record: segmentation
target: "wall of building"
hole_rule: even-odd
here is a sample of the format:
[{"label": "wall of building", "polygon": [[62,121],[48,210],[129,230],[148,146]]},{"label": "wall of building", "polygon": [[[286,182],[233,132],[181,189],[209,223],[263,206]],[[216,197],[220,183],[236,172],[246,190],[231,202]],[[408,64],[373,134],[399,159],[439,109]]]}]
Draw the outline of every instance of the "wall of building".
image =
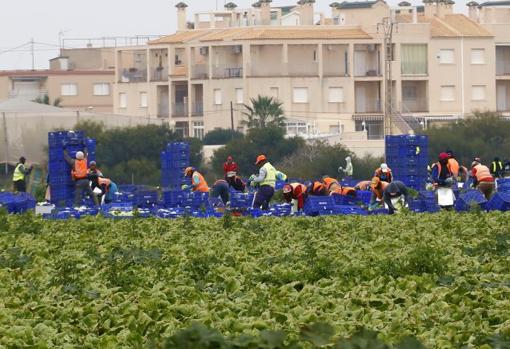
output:
[{"label": "wall of building", "polygon": [[112,69],[115,67],[114,54],[114,48],[83,48],[79,49],[61,49],[61,56],[69,58],[70,65],[70,69],[83,69],[87,70],[100,69]]},{"label": "wall of building", "polygon": [[9,92],[11,88],[10,84],[11,85],[9,77],[5,76],[0,76],[0,100],[4,100],[9,98]]}]

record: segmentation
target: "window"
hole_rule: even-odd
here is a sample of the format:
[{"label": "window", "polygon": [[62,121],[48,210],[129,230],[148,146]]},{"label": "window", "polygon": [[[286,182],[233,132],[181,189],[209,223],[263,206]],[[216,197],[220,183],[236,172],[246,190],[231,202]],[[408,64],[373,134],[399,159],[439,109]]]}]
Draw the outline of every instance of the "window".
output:
[{"label": "window", "polygon": [[175,132],[182,137],[188,137],[189,135],[189,126],[188,122],[184,122],[180,121],[182,122],[176,122],[175,127]]},{"label": "window", "polygon": [[307,126],[306,122],[286,122],[286,126],[287,134],[290,135],[296,135],[307,134]]},{"label": "window", "polygon": [[119,93],[119,104],[120,108],[127,108],[127,94],[125,93]]},{"label": "window", "polygon": [[68,83],[66,84],[62,84],[61,87],[61,96],[77,96],[78,94],[77,88],[77,84],[73,83]]},{"label": "window", "polygon": [[480,85],[475,85],[477,86],[472,86],[472,100],[475,101],[482,101],[486,100],[486,86]]},{"label": "window", "polygon": [[344,91],[342,87],[330,87],[329,90],[329,103],[343,103],[344,101]]},{"label": "window", "polygon": [[455,86],[441,86],[441,93],[440,100],[443,101],[454,101],[455,99]]},{"label": "window", "polygon": [[485,49],[472,49],[471,52],[471,64],[485,64]]},{"label": "window", "polygon": [[442,64],[454,64],[454,50],[452,49],[441,49],[439,53],[439,63]]},{"label": "window", "polygon": [[110,95],[110,85],[107,83],[95,83],[93,86],[93,95],[96,96],[106,96]]},{"label": "window", "polygon": [[428,52],[426,44],[402,44],[401,47],[401,69],[402,75],[427,75],[428,71],[428,61],[427,56]]},{"label": "window", "polygon": [[193,122],[193,137],[200,139],[203,139],[204,137],[204,122],[202,121],[195,121],[197,122]]},{"label": "window", "polygon": [[222,105],[222,93],[221,89],[214,89],[213,94],[214,92],[214,104],[217,105]]},{"label": "window", "polygon": [[236,103],[239,104],[243,104],[244,102],[244,98],[243,89],[241,88],[237,88],[235,89],[236,99]]},{"label": "window", "polygon": [[417,98],[417,86],[406,86],[402,88],[402,99],[406,101],[415,101]]},{"label": "window", "polygon": [[274,98],[274,99],[278,99],[279,97],[279,88],[277,87],[271,87],[270,90],[270,96]]},{"label": "window", "polygon": [[304,104],[308,103],[308,88],[297,87],[293,89],[293,103],[304,103]]},{"label": "window", "polygon": [[340,134],[340,125],[338,124],[336,125],[329,125],[329,133],[332,134]]},{"label": "window", "polygon": [[147,92],[140,92],[140,107],[143,108],[147,108],[148,106],[148,96]]}]

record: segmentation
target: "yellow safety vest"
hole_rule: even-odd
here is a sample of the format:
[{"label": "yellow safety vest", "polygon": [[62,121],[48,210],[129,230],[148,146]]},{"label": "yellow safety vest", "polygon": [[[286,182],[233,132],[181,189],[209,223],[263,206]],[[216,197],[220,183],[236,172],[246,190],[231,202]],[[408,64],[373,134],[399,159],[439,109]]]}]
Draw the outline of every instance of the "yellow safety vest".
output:
[{"label": "yellow safety vest", "polygon": [[[25,178],[24,165],[20,163],[16,166],[14,173],[13,174],[13,180],[14,182],[18,181],[25,180]],[[23,171],[22,172],[21,167],[23,167]]]},{"label": "yellow safety vest", "polygon": [[276,183],[276,176],[277,172],[275,168],[268,162],[262,167],[266,170],[266,175],[265,179],[261,182],[260,181],[260,186],[267,185],[268,185],[274,188]]}]

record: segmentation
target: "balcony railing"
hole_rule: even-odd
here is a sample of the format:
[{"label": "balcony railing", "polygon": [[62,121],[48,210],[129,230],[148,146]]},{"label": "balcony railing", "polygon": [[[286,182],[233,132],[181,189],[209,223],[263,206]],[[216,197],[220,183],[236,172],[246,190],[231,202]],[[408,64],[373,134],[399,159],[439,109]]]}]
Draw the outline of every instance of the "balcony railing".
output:
[{"label": "balcony railing", "polygon": [[197,102],[192,104],[192,116],[203,116],[203,102]]},{"label": "balcony railing", "polygon": [[120,75],[120,82],[124,83],[137,82],[147,82],[147,69],[141,69],[133,67],[129,68],[125,68],[121,70]]},{"label": "balcony railing", "polygon": [[234,66],[215,66],[217,67],[213,67],[213,78],[242,78],[243,76],[243,69],[242,67]]},{"label": "balcony railing", "polygon": [[168,118],[169,116],[169,108],[168,104],[162,104],[158,105],[158,117],[163,118]]},{"label": "balcony railing", "polygon": [[499,76],[503,76],[510,75],[510,60],[507,60],[497,59],[496,70],[496,75]]},{"label": "balcony railing", "polygon": [[311,61],[306,64],[303,65],[294,63],[289,63],[288,66],[288,72],[289,76],[318,76],[319,72],[318,66],[318,62]]},{"label": "balcony railing", "polygon": [[172,109],[172,116],[175,117],[184,117],[188,116],[188,108],[187,104],[182,102],[178,102],[178,103],[173,104]]},{"label": "balcony railing", "polygon": [[168,81],[168,68],[166,67],[155,67],[157,68],[153,68],[151,76],[151,81]]},{"label": "balcony railing", "polygon": [[381,101],[379,100],[368,100],[367,102],[362,105],[356,105],[356,109],[355,113],[360,114],[367,114],[382,113]]},{"label": "balcony railing", "polygon": [[204,64],[197,64],[192,67],[192,78],[195,79],[201,79],[201,80],[210,78],[209,77],[208,66]]}]

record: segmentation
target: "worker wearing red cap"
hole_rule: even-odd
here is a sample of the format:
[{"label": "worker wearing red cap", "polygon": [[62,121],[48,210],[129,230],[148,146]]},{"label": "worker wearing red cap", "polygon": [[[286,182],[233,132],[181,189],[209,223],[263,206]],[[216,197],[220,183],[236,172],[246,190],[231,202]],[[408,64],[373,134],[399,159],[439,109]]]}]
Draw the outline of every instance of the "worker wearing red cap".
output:
[{"label": "worker wearing red cap", "polygon": [[307,188],[304,184],[298,183],[292,183],[286,184],[283,188],[283,196],[286,202],[290,204],[293,200],[297,200],[297,207],[298,211],[303,210],[305,201],[308,195],[307,192]]},{"label": "worker wearing red cap", "polygon": [[228,156],[226,161],[223,166],[225,178],[226,179],[228,180],[229,177],[233,177],[237,175],[238,171],[238,164],[233,161],[233,157],[232,156]]},{"label": "worker wearing red cap", "polygon": [[258,186],[258,189],[255,195],[253,204],[253,208],[261,208],[266,211],[269,207],[269,204],[274,194],[276,182],[277,171],[270,163],[265,155],[259,155],[256,160],[255,165],[259,168],[259,172],[258,176],[254,175],[250,176],[250,182],[252,186]]},{"label": "worker wearing red cap", "polygon": [[437,163],[432,166],[432,175],[431,175],[434,186],[451,186],[454,179],[454,175],[450,167],[450,162],[449,164],[450,156],[448,153],[439,153],[439,158]]}]

